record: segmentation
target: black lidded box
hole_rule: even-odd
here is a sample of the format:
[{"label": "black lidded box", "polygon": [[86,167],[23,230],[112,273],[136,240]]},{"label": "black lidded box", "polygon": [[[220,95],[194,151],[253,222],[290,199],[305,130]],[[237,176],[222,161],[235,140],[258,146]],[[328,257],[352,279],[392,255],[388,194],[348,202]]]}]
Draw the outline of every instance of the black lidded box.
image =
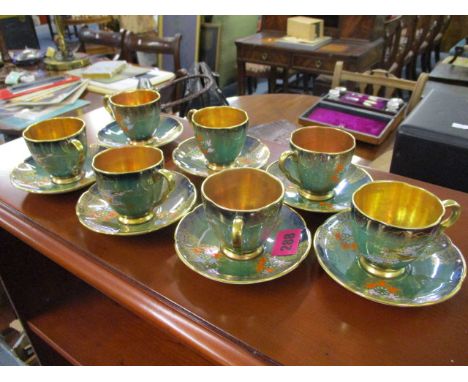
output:
[{"label": "black lidded box", "polygon": [[[390,171],[394,173],[454,189],[468,192],[468,87],[444,85],[431,90],[398,128]],[[451,125],[455,123],[460,124],[463,128],[456,128]]]}]

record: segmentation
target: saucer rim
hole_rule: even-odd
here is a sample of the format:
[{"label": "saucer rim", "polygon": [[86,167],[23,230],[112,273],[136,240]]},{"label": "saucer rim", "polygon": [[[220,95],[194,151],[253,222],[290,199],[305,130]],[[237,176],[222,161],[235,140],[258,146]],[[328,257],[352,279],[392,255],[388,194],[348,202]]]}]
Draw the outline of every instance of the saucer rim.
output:
[{"label": "saucer rim", "polygon": [[[182,165],[182,163],[177,160],[175,156],[176,151],[180,148],[181,145],[191,140],[195,140],[195,136],[192,136],[179,143],[176,148],[172,151],[172,159],[173,161],[179,169],[191,175],[205,178],[212,174],[222,171],[222,170],[215,171],[211,170],[206,167],[206,171],[212,171],[211,173],[207,172],[206,174],[189,170]],[[251,138],[257,141],[266,148],[268,154],[264,160],[260,164],[253,167],[249,165],[249,168],[255,168],[259,169],[266,165],[271,156],[271,152],[268,146],[263,142],[259,139],[251,135],[247,135],[248,138]],[[247,168],[245,167],[229,167],[232,168]]]},{"label": "saucer rim", "polygon": [[[177,130],[176,134],[167,141],[160,143],[156,143],[147,145],[153,147],[161,147],[170,143],[177,139],[183,132],[184,127],[181,121],[173,116],[161,114],[161,118],[172,119],[177,122],[177,126],[173,130]],[[130,144],[128,143],[117,145],[110,145],[102,141],[99,136],[99,133],[105,129],[110,125],[116,123],[115,120],[108,123],[101,129],[96,133],[97,142],[101,147],[110,148],[115,148],[127,146]]]},{"label": "saucer rim", "polygon": [[78,200],[75,206],[75,213],[77,217],[79,222],[86,228],[91,231],[96,233],[103,234],[111,236],[135,236],[142,235],[154,232],[160,230],[169,226],[184,218],[188,214],[191,212],[198,199],[198,193],[196,188],[192,181],[185,175],[173,170],[169,170],[169,171],[185,178],[193,186],[194,194],[193,192],[194,197],[192,202],[190,204],[181,215],[172,220],[166,224],[153,229],[148,230],[139,232],[128,232],[130,233],[122,232],[114,233],[104,232],[94,229],[85,224],[82,220],[82,215],[78,211],[78,207],[85,195],[90,192],[91,188],[82,194]]},{"label": "saucer rim", "polygon": [[312,238],[311,233],[303,217],[296,211],[292,208],[284,204],[283,207],[289,209],[289,211],[295,214],[299,217],[303,224],[307,234],[308,242],[307,248],[299,259],[293,265],[282,272],[273,276],[259,280],[247,280],[243,281],[225,280],[221,280],[215,277],[201,272],[197,269],[181,254],[177,241],[177,235],[181,224],[190,214],[195,213],[198,208],[203,208],[203,202],[194,208],[181,219],[180,220],[174,232],[174,247],[178,257],[188,268],[201,276],[211,280],[225,284],[238,285],[243,285],[258,284],[274,280],[286,275],[296,269],[310,254],[312,247]]},{"label": "saucer rim", "polygon": [[[462,261],[463,272],[458,283],[452,291],[441,299],[436,301],[431,301],[423,303],[402,303],[387,301],[382,301],[381,299],[367,295],[352,288],[339,279],[324,263],[317,248],[318,244],[318,237],[319,231],[329,220],[338,218],[340,214],[350,213],[346,210],[334,215],[325,220],[317,229],[314,234],[313,243],[314,251],[317,259],[322,269],[337,283],[352,293],[371,301],[384,305],[398,307],[416,308],[434,305],[444,302],[455,296],[460,290],[467,273],[466,262],[462,253],[458,247],[453,242],[449,236],[444,233],[449,242],[451,247],[455,249]],[[378,279],[385,280],[376,276],[372,276]],[[367,272],[361,268],[360,268],[362,272]]]},{"label": "saucer rim", "polygon": [[[70,186],[70,187],[64,190],[34,190],[28,189],[16,183],[13,177],[13,173],[17,170],[20,165],[25,164],[28,159],[31,158],[34,160],[31,155],[30,155],[21,162],[17,164],[9,174],[10,183],[16,188],[23,191],[34,194],[51,195],[63,194],[70,193],[75,191],[80,190],[94,183],[96,179],[94,171],[92,169],[91,162],[89,165],[90,172],[90,176],[86,177],[86,171],[84,171],[85,175],[82,179],[81,177],[80,180],[85,180],[86,178],[86,183],[75,182],[64,186]],[[96,152],[92,154],[93,157],[97,152],[99,152],[99,147],[100,146],[96,145]],[[88,153],[90,153],[90,148],[94,145],[88,145]],[[37,162],[35,166],[38,166]],[[76,187],[71,187],[74,185]]]},{"label": "saucer rim", "polygon": [[[328,214],[332,213],[333,214],[349,210],[351,206],[340,209],[322,209],[304,208],[292,203],[287,200],[285,194],[284,203],[291,207],[304,211],[318,213]],[[369,182],[375,181],[374,180],[370,173],[365,169],[361,166],[356,164],[351,163],[350,165],[360,170],[366,174],[370,178]],[[279,162],[279,160],[276,160],[269,165],[265,170],[271,174],[277,176],[269,171],[271,167]],[[287,181],[291,184],[293,182]],[[295,192],[299,195],[298,191]],[[295,185],[297,189],[297,187],[299,186]],[[279,180],[282,181],[282,179]],[[286,190],[285,193],[286,195]],[[286,185],[285,186],[286,189]]]}]

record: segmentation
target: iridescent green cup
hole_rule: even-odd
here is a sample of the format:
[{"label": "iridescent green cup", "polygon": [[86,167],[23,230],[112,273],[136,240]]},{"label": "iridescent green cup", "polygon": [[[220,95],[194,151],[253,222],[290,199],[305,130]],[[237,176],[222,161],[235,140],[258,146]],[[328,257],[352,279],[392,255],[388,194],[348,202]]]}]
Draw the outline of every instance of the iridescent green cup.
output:
[{"label": "iridescent green cup", "polygon": [[284,193],[284,187],[280,180],[265,171],[251,168],[225,169],[206,178],[201,187],[202,196],[207,219],[214,233],[220,242],[221,252],[228,257],[235,260],[248,260],[260,255],[263,251],[265,241],[276,226],[283,201]]},{"label": "iridescent green cup", "polygon": [[[96,175],[96,183],[101,196],[119,216],[117,217],[121,223],[131,225],[144,223],[154,218],[154,208],[163,202],[175,188],[175,181],[173,175],[163,168],[164,160],[163,153],[160,149],[146,146],[127,146],[125,147],[108,149],[96,155],[93,159],[92,166]],[[164,182],[168,183],[164,190]]]},{"label": "iridescent green cup", "polygon": [[213,170],[218,170],[225,169],[233,165],[243,148],[246,140],[249,119],[245,111],[229,106],[215,106],[205,108],[198,110],[193,109],[188,112],[187,117],[194,129],[195,138],[200,149],[208,162],[207,167]]},{"label": "iridescent green cup", "polygon": [[[425,247],[430,246],[441,233],[456,222],[460,214],[460,205],[452,200],[441,201],[438,197],[424,189],[400,181],[375,181],[362,186],[353,194],[351,211],[352,221],[351,225],[353,236],[360,253],[359,264],[368,272],[376,276],[384,278],[392,278],[400,276],[410,269],[410,264],[424,253]],[[447,209],[451,210],[450,215],[444,219]]]},{"label": "iridescent green cup", "polygon": [[34,160],[50,175],[52,182],[59,184],[70,184],[79,181],[83,175],[82,171],[87,151],[87,144],[85,122],[79,118],[71,117],[58,117],[35,123],[29,126],[23,131],[22,135]]},{"label": "iridescent green cup", "polygon": [[125,135],[131,140],[131,144],[148,144],[152,142],[154,134],[160,123],[160,94],[154,90],[148,89],[136,89],[138,90],[120,92],[111,96],[107,95],[103,97],[103,102],[105,109],[109,112]]},{"label": "iridescent green cup", "polygon": [[352,135],[340,129],[334,128],[317,126],[300,128],[292,132],[290,139],[290,150],[282,153],[279,160],[279,168],[290,181],[298,186],[298,191],[301,196],[312,201],[321,201],[331,199],[335,194],[334,189],[341,181],[351,162],[356,146],[355,139]]}]

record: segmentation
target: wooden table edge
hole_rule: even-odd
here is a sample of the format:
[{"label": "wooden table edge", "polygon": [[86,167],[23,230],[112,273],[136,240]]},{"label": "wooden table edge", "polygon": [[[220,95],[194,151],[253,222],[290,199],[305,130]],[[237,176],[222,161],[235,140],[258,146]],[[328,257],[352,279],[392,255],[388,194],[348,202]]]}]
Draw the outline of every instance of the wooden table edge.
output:
[{"label": "wooden table edge", "polygon": [[144,290],[132,281],[123,277],[87,254],[72,247],[68,242],[45,230],[33,221],[24,219],[23,215],[15,211],[4,202],[0,201],[0,226],[10,233],[65,269],[81,279],[141,318],[174,336],[183,343],[209,360],[221,365],[248,365],[252,366],[271,365],[279,364],[260,352],[224,333],[217,332],[216,328],[211,328],[201,322],[194,316],[190,318],[169,302],[161,301],[164,297]]}]

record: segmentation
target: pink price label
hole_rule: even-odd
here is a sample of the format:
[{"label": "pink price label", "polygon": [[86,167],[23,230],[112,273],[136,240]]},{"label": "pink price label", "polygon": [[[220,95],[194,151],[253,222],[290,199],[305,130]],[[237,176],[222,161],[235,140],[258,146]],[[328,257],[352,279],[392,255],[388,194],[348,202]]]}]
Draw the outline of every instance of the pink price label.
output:
[{"label": "pink price label", "polygon": [[275,241],[272,252],[272,256],[281,256],[296,255],[301,235],[301,229],[289,229],[287,230],[283,230],[277,233]]}]

